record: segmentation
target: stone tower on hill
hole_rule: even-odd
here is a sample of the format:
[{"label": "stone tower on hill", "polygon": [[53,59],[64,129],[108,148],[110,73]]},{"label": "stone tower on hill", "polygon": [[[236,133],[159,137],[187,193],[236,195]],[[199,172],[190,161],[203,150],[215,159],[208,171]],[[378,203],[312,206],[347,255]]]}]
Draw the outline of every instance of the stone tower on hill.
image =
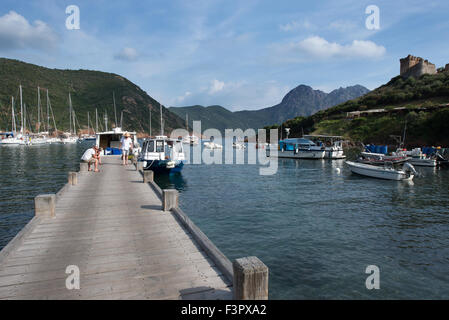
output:
[{"label": "stone tower on hill", "polygon": [[409,55],[405,58],[400,59],[400,75],[405,78],[412,76],[415,78],[419,78],[422,74],[437,74],[436,66],[428,61],[420,57],[417,57]]}]

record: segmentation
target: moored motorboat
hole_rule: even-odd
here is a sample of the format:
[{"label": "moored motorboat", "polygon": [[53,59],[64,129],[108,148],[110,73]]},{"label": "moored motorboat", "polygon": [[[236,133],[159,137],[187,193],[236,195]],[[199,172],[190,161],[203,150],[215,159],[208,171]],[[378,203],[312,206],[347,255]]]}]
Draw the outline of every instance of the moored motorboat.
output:
[{"label": "moored motorboat", "polygon": [[137,139],[137,132],[124,132],[119,126],[110,131],[100,132],[96,133],[96,138],[95,145],[102,149],[102,155],[122,155],[122,151],[120,147],[121,140],[123,136],[127,133],[129,134],[132,140],[133,144],[133,152],[134,156],[138,156],[141,149]]},{"label": "moored motorboat", "polygon": [[[287,158],[310,159],[323,159],[326,153],[325,146],[318,146],[312,141],[308,139],[302,138],[292,138],[279,141],[278,148],[280,149],[277,153],[277,158]],[[276,154],[270,152],[270,147],[267,150],[267,156],[273,156]]]},{"label": "moored motorboat", "polygon": [[387,164],[387,163],[383,166],[377,166],[358,162],[346,161],[346,163],[352,172],[360,175],[365,176],[382,179],[399,181],[402,180],[412,180],[417,173],[412,164],[406,163],[403,164],[402,169],[399,170],[394,168],[392,164]]},{"label": "moored motorboat", "polygon": [[185,156],[182,141],[181,139],[172,139],[165,136],[157,136],[154,138],[148,138],[144,140],[141,153],[138,158],[138,162],[143,162],[143,170],[151,170],[155,172],[162,172],[169,173],[180,172],[184,166]]},{"label": "moored motorboat", "polygon": [[347,157],[344,153],[343,146],[344,138],[341,136],[317,135],[304,135],[303,137],[307,139],[314,141],[318,146],[325,146],[325,158],[330,159],[344,159]]}]

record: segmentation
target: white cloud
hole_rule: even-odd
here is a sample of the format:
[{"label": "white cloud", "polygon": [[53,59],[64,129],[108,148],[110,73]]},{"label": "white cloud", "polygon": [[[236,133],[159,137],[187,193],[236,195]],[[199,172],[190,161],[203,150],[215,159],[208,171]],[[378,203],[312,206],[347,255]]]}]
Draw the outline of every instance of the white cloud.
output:
[{"label": "white cloud", "polygon": [[136,49],[127,47],[125,47],[118,53],[113,57],[118,60],[131,61],[135,61],[138,59],[139,55]]},{"label": "white cloud", "polygon": [[47,50],[54,47],[59,38],[54,31],[43,21],[37,20],[32,24],[29,23],[26,18],[14,11],[10,11],[10,12],[0,17],[0,49],[9,50],[28,48],[37,49],[42,49]]},{"label": "white cloud", "polygon": [[220,105],[232,111],[240,110],[244,109],[249,110],[259,109],[272,106],[278,104],[290,89],[288,86],[282,85],[275,81],[256,82],[252,83],[246,81],[224,82],[222,88],[213,95],[209,94],[210,87],[201,87],[186,94],[173,100],[170,104],[176,106],[196,105],[197,104],[205,106],[214,105]]},{"label": "white cloud", "polygon": [[330,22],[329,28],[335,30],[342,32],[347,32],[352,31],[358,28],[358,26],[352,21],[338,20],[331,23]]},{"label": "white cloud", "polygon": [[185,95],[180,96],[175,99],[175,103],[177,104],[179,103],[183,103],[186,99],[187,98],[191,95],[191,92],[189,91],[187,91],[183,94]]},{"label": "white cloud", "polygon": [[211,84],[211,85],[209,89],[209,94],[213,95],[214,94],[223,90],[225,86],[225,83],[221,81],[214,79]]},{"label": "white cloud", "polygon": [[320,60],[332,58],[378,58],[383,56],[386,52],[386,48],[371,41],[359,40],[353,40],[351,44],[344,45],[334,42],[330,42],[325,39],[318,36],[312,36],[301,41],[278,45],[274,45],[275,54],[278,55],[277,60],[287,62],[299,62],[313,60]]},{"label": "white cloud", "polygon": [[307,20],[303,20],[305,21],[293,21],[284,25],[281,25],[279,26],[282,31],[287,31],[285,32],[292,31],[301,29],[305,29],[307,30],[312,28],[314,26]]}]

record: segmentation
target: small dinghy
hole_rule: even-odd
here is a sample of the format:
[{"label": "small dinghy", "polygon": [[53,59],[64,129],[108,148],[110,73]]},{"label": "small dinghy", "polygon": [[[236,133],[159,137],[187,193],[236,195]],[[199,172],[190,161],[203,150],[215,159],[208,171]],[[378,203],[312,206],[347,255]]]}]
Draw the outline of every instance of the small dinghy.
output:
[{"label": "small dinghy", "polygon": [[392,165],[387,163],[383,166],[377,166],[361,163],[346,161],[346,163],[349,167],[352,172],[361,175],[375,178],[400,181],[401,180],[412,180],[417,173],[415,169],[412,165],[408,163],[404,163],[401,170],[394,169]]}]

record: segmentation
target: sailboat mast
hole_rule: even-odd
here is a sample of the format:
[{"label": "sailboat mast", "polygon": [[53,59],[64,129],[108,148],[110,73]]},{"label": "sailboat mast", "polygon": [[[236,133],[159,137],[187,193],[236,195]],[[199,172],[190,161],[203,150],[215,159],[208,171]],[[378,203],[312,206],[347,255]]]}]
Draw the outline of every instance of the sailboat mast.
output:
[{"label": "sailboat mast", "polygon": [[96,134],[98,131],[98,112],[96,107]]},{"label": "sailboat mast", "polygon": [[72,110],[71,95],[69,91],[69,93],[69,133],[72,134]]},{"label": "sailboat mast", "polygon": [[12,101],[12,130],[14,133],[15,135],[16,131],[15,117],[14,106],[14,97],[11,97]]},{"label": "sailboat mast", "polygon": [[160,118],[161,132],[161,136],[165,135],[163,134],[164,132],[163,124],[162,109],[162,105],[160,103]]},{"label": "sailboat mast", "polygon": [[152,134],[152,117],[151,108],[150,110],[150,132],[149,133],[151,138]]},{"label": "sailboat mast", "polygon": [[188,119],[188,115],[186,112],[186,127],[188,134],[189,132]]},{"label": "sailboat mast", "polygon": [[89,112],[87,113],[88,117],[88,122],[87,120],[88,124],[88,131],[87,135],[89,136],[90,135],[90,131],[89,120],[90,122]]},{"label": "sailboat mast", "polygon": [[401,145],[401,147],[404,147],[405,146],[406,130],[407,126],[407,122],[406,120],[404,128],[403,137]]},{"label": "sailboat mast", "polygon": [[108,130],[107,124],[108,120],[107,115],[107,111],[105,110],[104,120],[105,122],[105,127],[106,131],[105,129],[106,133]]},{"label": "sailboat mast", "polygon": [[116,111],[115,96],[115,92],[113,92],[113,103],[114,107],[115,121],[115,127],[117,127],[117,115]]},{"label": "sailboat mast", "polygon": [[48,88],[46,92],[47,108],[47,130],[48,134],[50,132],[49,129],[50,111],[49,113],[49,99]]},{"label": "sailboat mast", "polygon": [[120,127],[121,128],[123,128],[123,111],[121,111]]},{"label": "sailboat mast", "polygon": [[23,130],[24,123],[23,110],[22,92],[22,87],[21,85],[19,86],[20,96],[21,113],[21,131],[19,131],[23,134],[24,131]]},{"label": "sailboat mast", "polygon": [[40,133],[40,110],[41,106],[40,105],[40,89],[38,85],[38,124],[37,122],[38,126],[38,133]]},{"label": "sailboat mast", "polygon": [[24,116],[23,114],[24,120],[24,129],[25,131],[24,132],[26,133],[26,104],[24,104]]},{"label": "sailboat mast", "polygon": [[75,113],[72,108],[73,125],[73,134],[75,135],[77,134],[76,130],[75,119]]}]

